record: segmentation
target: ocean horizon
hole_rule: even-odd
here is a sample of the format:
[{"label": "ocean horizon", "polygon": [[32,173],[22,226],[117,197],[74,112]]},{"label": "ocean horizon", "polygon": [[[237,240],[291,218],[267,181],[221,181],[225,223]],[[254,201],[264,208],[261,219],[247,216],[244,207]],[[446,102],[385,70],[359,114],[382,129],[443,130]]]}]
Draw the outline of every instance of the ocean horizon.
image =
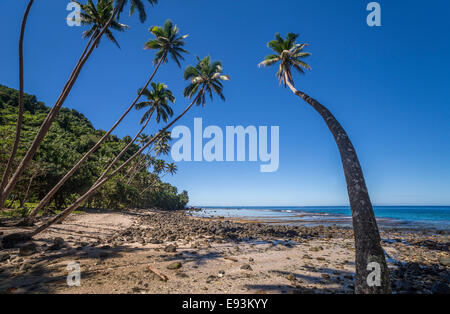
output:
[{"label": "ocean horizon", "polygon": [[[350,206],[196,206],[202,210],[195,213],[196,216],[209,217],[241,218],[251,220],[259,220],[263,222],[311,226],[326,225],[351,226],[351,213]],[[450,230],[450,206],[373,206],[378,223],[381,228],[392,227],[400,228],[423,229]]]}]

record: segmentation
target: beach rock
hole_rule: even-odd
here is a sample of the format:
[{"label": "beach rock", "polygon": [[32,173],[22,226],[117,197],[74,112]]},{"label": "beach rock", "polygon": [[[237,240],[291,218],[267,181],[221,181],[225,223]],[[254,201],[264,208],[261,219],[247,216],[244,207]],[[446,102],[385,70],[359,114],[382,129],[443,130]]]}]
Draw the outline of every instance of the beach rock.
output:
[{"label": "beach rock", "polygon": [[29,256],[34,254],[37,253],[37,247],[35,243],[31,242],[22,246],[19,251],[19,255],[22,256]]},{"label": "beach rock", "polygon": [[165,252],[169,252],[172,253],[176,252],[177,249],[176,246],[171,244],[171,245],[166,246],[164,249]]},{"label": "beach rock", "polygon": [[408,281],[404,280],[397,280],[394,282],[394,286],[397,291],[402,292],[406,292],[410,291],[412,287],[410,283]]},{"label": "beach rock", "polygon": [[4,252],[0,252],[0,263],[9,259],[10,257],[10,255],[8,253]]},{"label": "beach rock", "polygon": [[166,268],[170,270],[176,270],[181,268],[182,267],[182,263],[180,262],[175,262],[170,264],[166,267]]},{"label": "beach rock", "polygon": [[450,288],[448,284],[444,283],[437,283],[432,286],[431,291],[434,294],[450,294]]},{"label": "beach rock", "polygon": [[253,271],[252,267],[248,264],[245,264],[241,266],[241,269],[251,271]]},{"label": "beach rock", "polygon": [[439,258],[439,263],[444,266],[449,267],[450,267],[450,258],[448,257],[443,257]]},{"label": "beach rock", "polygon": [[53,244],[49,249],[53,251],[62,249],[65,245],[65,243],[64,239],[58,237],[53,240]]},{"label": "beach rock", "polygon": [[287,277],[288,280],[292,281],[296,281],[296,276],[295,275],[291,273],[291,275],[290,273]]}]

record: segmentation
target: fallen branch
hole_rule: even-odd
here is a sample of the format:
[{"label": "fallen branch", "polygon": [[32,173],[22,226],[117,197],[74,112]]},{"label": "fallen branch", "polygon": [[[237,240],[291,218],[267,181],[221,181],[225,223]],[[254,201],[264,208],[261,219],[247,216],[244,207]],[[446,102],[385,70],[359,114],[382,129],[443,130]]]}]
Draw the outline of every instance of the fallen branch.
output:
[{"label": "fallen branch", "polygon": [[169,278],[165,275],[161,273],[157,270],[151,266],[148,266],[148,269],[159,277],[162,281],[166,282],[168,279]]}]

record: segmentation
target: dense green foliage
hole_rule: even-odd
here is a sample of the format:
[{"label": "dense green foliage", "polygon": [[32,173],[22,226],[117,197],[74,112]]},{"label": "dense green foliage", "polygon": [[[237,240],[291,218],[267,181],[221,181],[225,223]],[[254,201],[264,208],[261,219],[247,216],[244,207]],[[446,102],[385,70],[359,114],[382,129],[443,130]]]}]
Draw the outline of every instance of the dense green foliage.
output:
[{"label": "dense green foliage", "polygon": [[[33,203],[43,197],[61,178],[95,143],[105,132],[101,130],[96,130],[88,119],[82,114],[72,109],[63,108],[35,156],[31,165],[26,171],[16,188],[10,196],[5,205],[23,207],[28,202]],[[127,207],[144,208],[181,209],[188,203],[187,191],[179,194],[176,188],[161,181],[159,175],[171,170],[158,156],[153,156],[147,152],[126,170],[122,174],[115,177],[105,184],[87,203],[87,207],[104,208],[123,208]],[[128,136],[121,139],[116,136],[110,136],[106,142],[80,168],[55,195],[48,209],[59,209],[72,202],[93,184],[107,165],[132,139]],[[18,91],[0,85],[0,173],[4,171],[14,137],[17,114]],[[24,105],[25,110],[22,136],[15,166],[20,161],[49,110],[42,102],[37,101],[36,97],[25,94]],[[121,158],[121,162],[126,160],[139,149],[139,145],[133,145]],[[134,175],[130,181],[130,173]]]}]

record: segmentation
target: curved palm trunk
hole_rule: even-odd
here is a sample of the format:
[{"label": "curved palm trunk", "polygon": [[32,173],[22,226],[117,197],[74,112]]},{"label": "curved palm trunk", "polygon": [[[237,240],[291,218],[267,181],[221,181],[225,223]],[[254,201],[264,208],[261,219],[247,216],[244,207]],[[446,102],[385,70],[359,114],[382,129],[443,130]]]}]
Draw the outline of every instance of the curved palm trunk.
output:
[{"label": "curved palm trunk", "polygon": [[[126,184],[128,185],[131,184],[131,183],[142,170],[149,167],[151,163],[151,161],[145,161],[145,156],[142,160],[138,161],[138,163],[135,168],[133,174],[131,175],[130,176]],[[149,152],[146,154],[148,155],[151,153]],[[142,165],[138,164],[140,163],[144,163]]]},{"label": "curved palm trunk", "polygon": [[89,150],[55,186],[47,194],[39,203],[33,210],[27,218],[22,224],[32,224],[34,221],[37,214],[51,199],[57,192],[78,169],[104,142],[134,107],[137,102],[140,98],[145,90],[153,79],[161,65],[163,58],[161,58],[154,70],[152,74],[141,91],[132,103],[128,108],[105,135]]},{"label": "curved palm trunk", "polygon": [[31,161],[50,128],[76,81],[83,67],[97,45],[100,39],[106,31],[111,23],[114,19],[117,12],[116,9],[109,20],[105,25],[102,30],[95,38],[93,42],[89,41],[88,45],[82,54],[80,59],[71,74],[55,104],[52,108],[43,122],[31,145],[11,178],[4,189],[1,192],[1,199],[6,199],[7,197],[16,185],[24,171]]},{"label": "curved palm trunk", "polygon": [[[29,13],[33,4],[34,0],[30,0],[28,4],[22,20],[19,43],[19,88],[18,111],[18,116],[16,128],[16,133],[14,142],[13,147],[4,172],[0,186],[0,191],[3,191],[7,183],[8,179],[17,151],[19,145],[22,125],[23,120],[24,102],[24,84],[23,45],[26,25]],[[1,192],[0,199],[0,208],[2,208],[6,199],[7,195],[3,195]]]},{"label": "curved palm trunk", "polygon": [[7,246],[12,246],[19,242],[23,241],[23,239],[28,239],[42,232],[54,224],[62,222],[66,218],[75,210],[78,208],[102,186],[123,169],[132,161],[137,157],[149,146],[171,127],[189,111],[196,102],[201,92],[199,94],[192,102],[182,113],[163,129],[160,131],[138,151],[125,162],[98,183],[93,185],[85,194],[80,197],[71,205],[63,211],[45,223],[40,226],[30,233],[24,234],[14,234],[6,236],[3,240],[3,244],[8,243]]},{"label": "curved palm trunk", "polygon": [[104,178],[123,155],[134,143],[147,126],[153,114],[153,112],[152,112],[141,129],[140,130],[135,136],[122,150],[113,160],[107,167],[102,174],[93,185],[96,185]]},{"label": "curved palm trunk", "polygon": [[[340,152],[345,175],[352,214],[356,254],[356,274],[355,293],[391,293],[389,271],[386,263],[384,251],[381,245],[381,240],[376,220],[362,170],[355,149],[346,132],[330,111],[314,99],[310,97],[306,94],[297,90],[287,79],[287,84],[293,93],[300,97],[318,112],[323,118],[334,137]],[[372,287],[368,285],[368,280],[373,270],[371,263],[377,263],[380,268],[380,285]]]}]

